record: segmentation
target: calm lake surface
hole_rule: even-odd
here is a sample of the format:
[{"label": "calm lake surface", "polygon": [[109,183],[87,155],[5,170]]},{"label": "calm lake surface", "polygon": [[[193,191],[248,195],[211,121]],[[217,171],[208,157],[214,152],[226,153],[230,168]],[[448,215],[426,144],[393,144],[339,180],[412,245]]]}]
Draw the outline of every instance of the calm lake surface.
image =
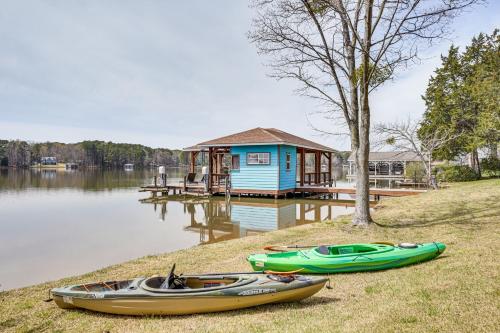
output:
[{"label": "calm lake surface", "polygon": [[[351,213],[353,208],[342,204],[316,200],[231,199],[227,204],[223,197],[205,198],[175,197],[159,204],[141,203],[140,199],[146,198],[149,194],[138,192],[138,187],[151,182],[155,171],[143,170],[128,171],[93,170],[81,171],[51,170],[26,170],[2,169],[0,175],[0,291],[16,288],[87,272],[143,256],[168,252],[204,244],[227,240],[327,219],[334,219],[341,215]],[[185,169],[168,169],[170,180],[185,174]],[[339,182],[336,186],[349,186]]]}]

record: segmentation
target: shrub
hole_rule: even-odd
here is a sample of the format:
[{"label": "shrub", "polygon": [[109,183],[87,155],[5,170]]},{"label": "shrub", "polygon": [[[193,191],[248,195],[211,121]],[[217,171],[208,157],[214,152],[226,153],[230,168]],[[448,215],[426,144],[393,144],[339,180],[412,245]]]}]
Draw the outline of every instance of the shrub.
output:
[{"label": "shrub", "polygon": [[484,159],[483,159],[480,164],[484,175],[488,176],[499,177],[500,175],[500,159],[493,157],[489,157]]},{"label": "shrub", "polygon": [[420,162],[409,162],[406,167],[405,174],[405,178],[411,179],[420,182],[426,177],[426,173],[424,165]]},{"label": "shrub", "polygon": [[438,181],[447,182],[456,182],[477,180],[479,178],[477,173],[473,169],[468,166],[462,165],[443,165],[436,167],[435,171]]}]

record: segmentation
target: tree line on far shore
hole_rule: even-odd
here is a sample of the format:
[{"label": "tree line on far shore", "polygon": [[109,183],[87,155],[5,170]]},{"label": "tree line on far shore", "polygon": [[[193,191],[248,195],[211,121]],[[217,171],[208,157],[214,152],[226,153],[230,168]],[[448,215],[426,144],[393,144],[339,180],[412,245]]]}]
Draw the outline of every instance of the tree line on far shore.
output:
[{"label": "tree line on far shore", "polygon": [[0,140],[0,166],[5,166],[21,168],[30,166],[41,162],[43,157],[55,157],[58,163],[75,163],[83,167],[113,168],[117,167],[121,167],[125,164],[130,163],[137,167],[145,167],[161,165],[170,166],[176,166],[185,165],[187,160],[186,154],[180,150],[172,150],[164,148],[153,148],[137,144],[118,143],[99,141],[87,141],[65,144],[67,143],[52,142],[36,143],[18,140]]}]

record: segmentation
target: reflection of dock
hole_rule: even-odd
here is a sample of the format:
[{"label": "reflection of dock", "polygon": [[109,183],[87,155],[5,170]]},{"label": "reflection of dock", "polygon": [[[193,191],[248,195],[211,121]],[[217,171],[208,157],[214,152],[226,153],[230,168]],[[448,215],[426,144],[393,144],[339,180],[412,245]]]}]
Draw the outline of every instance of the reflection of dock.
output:
[{"label": "reflection of dock", "polygon": [[161,220],[165,220],[168,202],[176,202],[182,205],[185,214],[189,216],[189,221],[183,230],[198,232],[200,236],[200,244],[207,244],[261,233],[320,221],[333,220],[334,216],[334,208],[338,207],[342,210],[355,204],[351,201],[321,201],[308,199],[300,200],[274,200],[257,198],[251,199],[247,198],[226,200],[222,197],[190,197],[173,196],[160,198],[156,200],[146,199],[139,200],[144,203],[153,203],[155,208],[160,205]]}]

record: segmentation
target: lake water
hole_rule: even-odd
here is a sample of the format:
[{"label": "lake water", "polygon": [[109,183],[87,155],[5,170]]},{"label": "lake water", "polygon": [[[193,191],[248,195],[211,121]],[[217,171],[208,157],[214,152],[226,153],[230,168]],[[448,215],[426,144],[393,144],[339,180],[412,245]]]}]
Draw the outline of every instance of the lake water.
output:
[{"label": "lake water", "polygon": [[[177,196],[158,204],[139,202],[149,194],[138,192],[138,187],[151,182],[153,171],[146,170],[124,171],[90,170],[84,171],[46,170],[24,170],[2,169],[0,175],[0,291],[16,288],[87,272],[143,256],[173,251],[203,244],[221,241],[333,218],[354,211],[349,205],[316,200],[232,199],[228,204],[223,197],[203,198]],[[182,176],[187,171],[180,169],[168,169],[170,179]]]}]

